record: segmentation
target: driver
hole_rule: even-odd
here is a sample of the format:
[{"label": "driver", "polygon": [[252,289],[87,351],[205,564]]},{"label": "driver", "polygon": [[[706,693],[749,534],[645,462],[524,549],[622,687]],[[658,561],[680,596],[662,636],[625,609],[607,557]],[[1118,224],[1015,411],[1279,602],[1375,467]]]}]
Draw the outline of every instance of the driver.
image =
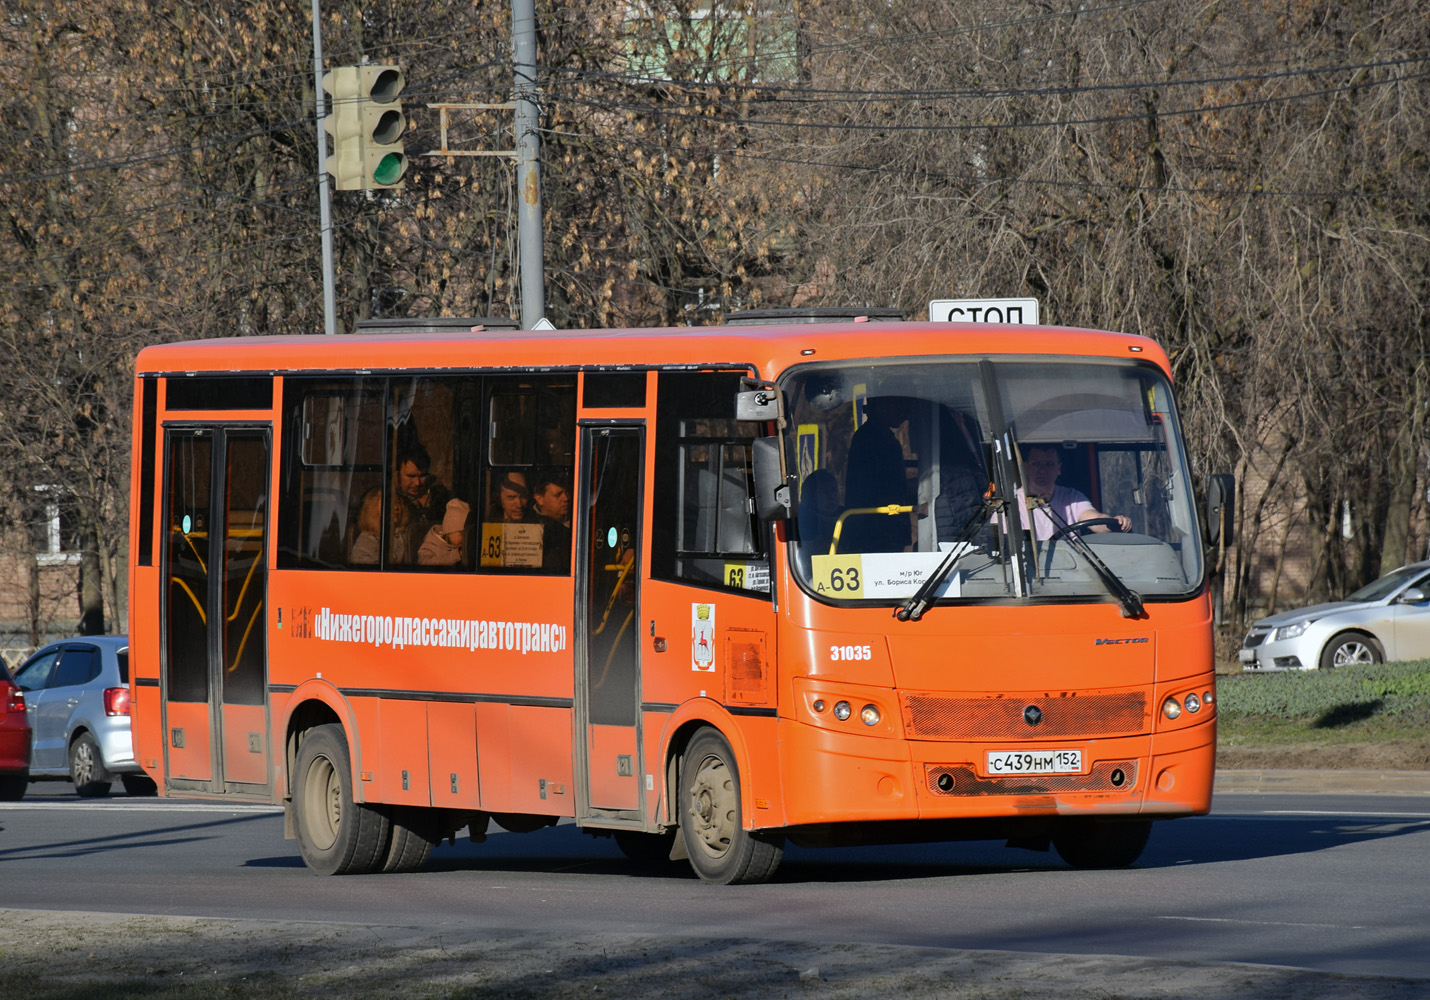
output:
[{"label": "driver", "polygon": [[[1102,518],[1116,520],[1119,531],[1131,531],[1131,519],[1124,515],[1111,516],[1098,511],[1084,495],[1076,489],[1055,483],[1061,471],[1061,463],[1057,448],[1045,445],[1030,445],[1024,451],[1023,468],[1033,496],[1040,498],[1068,524]],[[1048,540],[1057,533],[1058,527],[1045,508],[1035,507],[1031,513],[1035,536],[1039,541]],[[1112,529],[1107,525],[1090,525],[1088,529],[1094,532],[1106,532]],[[1017,492],[1020,509],[1025,507],[1023,492],[1020,488]]]}]

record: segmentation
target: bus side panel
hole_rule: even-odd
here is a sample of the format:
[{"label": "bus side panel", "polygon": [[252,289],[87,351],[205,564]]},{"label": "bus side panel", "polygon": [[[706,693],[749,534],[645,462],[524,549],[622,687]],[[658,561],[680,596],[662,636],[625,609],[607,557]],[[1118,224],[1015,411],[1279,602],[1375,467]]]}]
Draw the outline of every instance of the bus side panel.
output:
[{"label": "bus side panel", "polygon": [[381,774],[382,758],[380,739],[380,700],[375,697],[350,697],[345,699],[351,714],[351,724],[343,723],[353,766],[353,785],[355,802],[381,802],[378,785],[375,780]]},{"label": "bus side panel", "polygon": [[129,655],[131,698],[131,724],[135,759],[156,782],[162,795],[164,784],[164,742],[159,683],[159,660],[158,613],[152,595],[159,592],[159,570],[153,567],[134,567],[131,572],[130,590]]},{"label": "bus side panel", "polygon": [[[635,810],[639,807],[639,785],[633,762],[637,759],[636,732],[634,727],[591,725],[588,750],[592,763],[590,793],[591,801],[601,803],[602,808]],[[617,762],[623,756],[631,765],[623,769]]]},{"label": "bus side panel", "polygon": [[571,709],[537,706],[511,705],[507,714],[510,746],[520,748],[520,753],[511,757],[510,806],[503,811],[574,817],[572,718]]},{"label": "bus side panel", "polygon": [[394,698],[382,698],[378,703],[380,726],[378,741],[381,752],[381,766],[377,769],[375,799],[385,803],[429,806],[431,798],[429,787],[427,705],[422,702]]},{"label": "bus side panel", "polygon": [[511,785],[512,763],[510,729],[508,720],[509,706],[503,703],[480,702],[475,706],[477,755],[479,778],[479,804],[481,809],[490,812],[507,812],[514,811],[511,805]]},{"label": "bus side panel", "polygon": [[267,724],[267,714],[265,705],[230,705],[224,705],[224,779],[228,782],[237,782],[265,786],[269,780]]},{"label": "bus side panel", "polygon": [[210,706],[208,702],[178,702],[170,700],[167,707],[167,724],[162,735],[168,742],[169,777],[206,782],[212,778],[212,749],[210,745]]},{"label": "bus side panel", "polygon": [[480,796],[475,707],[471,703],[435,702],[428,704],[426,722],[430,752],[431,787],[430,797],[432,806],[459,809],[479,808]]},{"label": "bus side panel", "polygon": [[[648,708],[680,706],[672,715],[646,716],[644,771],[651,776],[649,786],[664,793],[666,740],[701,716],[726,735],[742,764],[740,776],[745,827],[781,826],[781,770],[774,714],[778,696],[776,662],[776,614],[766,593],[736,593],[657,580],[643,581],[642,609],[649,626],[643,630],[642,701]],[[664,820],[654,795],[647,799],[653,819]]]}]

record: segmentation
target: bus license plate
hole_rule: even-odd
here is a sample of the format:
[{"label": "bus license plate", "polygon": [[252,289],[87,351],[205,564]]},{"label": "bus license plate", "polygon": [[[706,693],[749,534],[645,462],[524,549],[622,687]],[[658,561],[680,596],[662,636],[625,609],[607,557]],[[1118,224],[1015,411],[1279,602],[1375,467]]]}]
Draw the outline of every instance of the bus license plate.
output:
[{"label": "bus license plate", "polygon": [[1074,749],[1059,750],[987,752],[987,773],[991,776],[1018,774],[1051,774],[1082,773],[1082,755],[1080,750]]}]

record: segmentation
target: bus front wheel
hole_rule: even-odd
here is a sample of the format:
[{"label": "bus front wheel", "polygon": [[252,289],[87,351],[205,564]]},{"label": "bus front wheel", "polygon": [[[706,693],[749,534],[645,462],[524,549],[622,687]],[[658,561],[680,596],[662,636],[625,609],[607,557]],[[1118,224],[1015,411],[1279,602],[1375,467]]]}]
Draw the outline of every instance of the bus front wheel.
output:
[{"label": "bus front wheel", "polygon": [[743,829],[739,774],[734,755],[726,739],[715,729],[707,727],[696,732],[686,749],[680,776],[679,830],[693,869],[702,880],[719,884],[753,883],[767,881],[777,869],[783,854],[783,836]]},{"label": "bus front wheel", "polygon": [[342,726],[330,724],[311,729],[300,746],[294,769],[295,782],[293,800],[297,837],[304,862],[315,874],[334,875],[372,872],[385,865],[392,831],[388,816],[380,808],[354,802],[351,761]]},{"label": "bus front wheel", "polygon": [[1052,838],[1052,845],[1062,859],[1074,868],[1087,869],[1125,868],[1132,865],[1142,853],[1149,839],[1152,822],[1145,820],[1123,821],[1103,821],[1088,819],[1070,819],[1062,821]]}]

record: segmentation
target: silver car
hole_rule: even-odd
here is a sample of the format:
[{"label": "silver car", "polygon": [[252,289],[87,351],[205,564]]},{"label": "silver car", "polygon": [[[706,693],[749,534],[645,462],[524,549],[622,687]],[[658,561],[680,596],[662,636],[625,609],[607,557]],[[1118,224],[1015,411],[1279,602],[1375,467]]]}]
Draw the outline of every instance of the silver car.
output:
[{"label": "silver car", "polygon": [[1245,636],[1239,655],[1245,671],[1305,670],[1430,657],[1430,561],[1414,563],[1397,569],[1349,595],[1346,599],[1277,614],[1255,622]]},{"label": "silver car", "polygon": [[26,710],[33,733],[29,779],[69,778],[80,796],[106,796],[116,776],[130,794],[154,794],[154,785],[134,758],[131,730],[127,636],[98,636],[54,642],[36,651],[15,673],[16,684],[25,692]]}]

